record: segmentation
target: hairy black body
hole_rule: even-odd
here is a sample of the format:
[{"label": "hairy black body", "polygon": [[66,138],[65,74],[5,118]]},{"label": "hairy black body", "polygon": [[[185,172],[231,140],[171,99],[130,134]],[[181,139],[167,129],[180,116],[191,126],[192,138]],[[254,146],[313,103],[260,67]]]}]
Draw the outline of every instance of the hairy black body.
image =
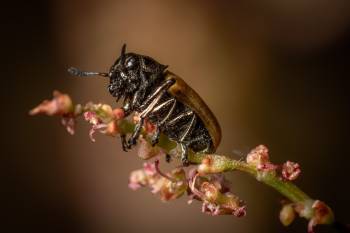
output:
[{"label": "hairy black body", "polygon": [[189,148],[196,152],[214,152],[212,139],[201,117],[189,106],[168,92],[169,88],[177,82],[174,78],[166,79],[166,66],[159,63],[150,57],[133,53],[125,53],[126,46],[124,45],[120,56],[111,67],[108,73],[88,72],[83,72],[71,67],[68,71],[74,75],[81,76],[102,75],[100,76],[109,77],[110,81],[108,88],[110,94],[118,100],[123,99],[123,108],[126,115],[136,112],[140,113],[140,120],[137,124],[133,133],[128,140],[122,134],[122,144],[125,151],[135,145],[140,134],[145,119],[148,119],[157,126],[156,131],[152,138],[152,145],[157,144],[161,132],[176,142],[181,146],[182,152],[181,156],[184,165],[188,164],[187,154]]}]

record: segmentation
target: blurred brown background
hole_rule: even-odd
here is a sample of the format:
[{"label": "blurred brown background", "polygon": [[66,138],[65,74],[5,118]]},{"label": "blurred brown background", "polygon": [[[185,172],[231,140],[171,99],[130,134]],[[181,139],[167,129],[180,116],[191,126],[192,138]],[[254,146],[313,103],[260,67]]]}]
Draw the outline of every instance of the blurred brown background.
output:
[{"label": "blurred brown background", "polygon": [[[248,206],[248,215],[240,220],[230,216],[210,217],[201,213],[199,204],[186,205],[186,197],[167,204],[162,203],[147,190],[131,191],[127,186],[129,172],[142,166],[142,161],[135,156],[135,151],[128,153],[122,152],[119,140],[98,136],[95,144],[88,139],[88,126],[81,121],[78,126],[76,137],[69,136],[54,118],[28,116],[26,112],[42,100],[51,96],[52,90],[57,89],[70,94],[76,102],[84,103],[88,101],[114,103],[107,91],[107,81],[102,79],[80,79],[70,77],[65,70],[71,65],[88,70],[106,71],[116,58],[124,41],[128,44],[128,50],[154,57],[188,81],[206,101],[218,118],[223,130],[223,140],[218,152],[238,158],[236,151],[245,153],[258,144],[269,146],[273,161],[281,163],[287,159],[301,163],[303,173],[297,184],[313,197],[326,201],[334,210],[339,221],[350,222],[349,207],[349,147],[350,113],[349,108],[350,92],[350,2],[346,0],[274,1],[245,0],[226,1],[145,1],[79,0],[63,1],[55,0],[7,4],[3,5],[4,29],[2,35],[3,94],[7,105],[4,114],[2,139],[5,143],[2,182],[1,232],[170,232],[246,232],[306,232],[306,221],[299,219],[286,229],[278,221],[280,195],[244,174],[237,173],[229,175],[234,191],[244,199]],[[329,228],[322,228],[319,232],[330,232]]]}]

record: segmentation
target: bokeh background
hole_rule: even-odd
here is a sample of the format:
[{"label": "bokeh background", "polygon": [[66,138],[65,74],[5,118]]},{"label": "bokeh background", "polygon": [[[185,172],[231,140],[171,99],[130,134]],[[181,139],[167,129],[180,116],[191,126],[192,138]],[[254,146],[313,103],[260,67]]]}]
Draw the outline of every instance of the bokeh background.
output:
[{"label": "bokeh background", "polygon": [[[65,70],[71,65],[87,70],[106,71],[119,54],[122,43],[127,42],[129,51],[151,56],[168,65],[170,70],[181,76],[198,91],[216,115],[222,126],[223,140],[218,152],[238,158],[260,143],[269,146],[273,161],[280,163],[289,159],[300,163],[303,171],[297,183],[311,196],[327,202],[334,210],[337,218],[344,222],[350,222],[349,186],[350,74],[350,1],[344,0],[278,1],[274,0],[196,1],[139,1],[95,0],[41,1],[3,4],[2,57],[2,86],[6,109],[2,111],[3,115],[1,140],[5,143],[1,173],[4,180],[1,185],[1,232],[105,232],[199,232],[203,233],[218,232],[306,232],[306,221],[299,219],[288,228],[283,228],[278,219],[281,195],[244,174],[236,173],[228,175],[234,190],[249,205],[246,218],[238,219],[231,216],[210,217],[201,213],[199,203],[187,206],[186,197],[169,203],[162,203],[147,190],[131,191],[127,186],[129,172],[142,166],[142,161],[136,157],[136,150],[128,153],[122,152],[119,140],[97,135],[97,143],[91,143],[88,137],[88,125],[80,121],[75,136],[68,135],[56,119],[45,117],[29,117],[27,111],[47,97],[56,89],[70,94],[76,102],[104,102],[117,106],[107,92],[107,81],[103,79],[82,79],[70,77]],[[332,232],[327,228],[321,228],[319,232]]]}]

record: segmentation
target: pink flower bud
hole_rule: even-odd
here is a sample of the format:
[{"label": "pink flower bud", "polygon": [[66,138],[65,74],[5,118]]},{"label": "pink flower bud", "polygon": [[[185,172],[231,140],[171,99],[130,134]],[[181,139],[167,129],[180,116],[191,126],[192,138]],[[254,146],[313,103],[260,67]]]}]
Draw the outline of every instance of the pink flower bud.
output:
[{"label": "pink flower bud", "polygon": [[117,108],[113,110],[113,113],[115,120],[119,120],[124,118],[125,114],[124,110],[121,108]]},{"label": "pink flower bud", "polygon": [[129,185],[128,185],[130,189],[135,190],[136,190],[143,186],[147,185],[148,181],[148,178],[144,170],[136,170],[132,172],[131,173],[129,179]]},{"label": "pink flower bud", "polygon": [[252,150],[251,150],[247,156],[246,160],[248,164],[257,165],[269,163],[269,158],[268,149],[267,147],[263,145],[260,145],[258,146]]},{"label": "pink flower bud", "polygon": [[245,207],[240,199],[229,191],[224,184],[225,180],[217,175],[211,176],[199,176],[199,172],[197,174],[190,178],[189,185],[190,190],[192,194],[190,195],[192,196],[190,202],[194,199],[203,201],[202,208],[202,212],[206,213],[213,216],[220,215],[233,215],[237,217],[241,217],[245,215]]},{"label": "pink flower bud", "polygon": [[301,172],[300,165],[297,163],[289,161],[288,161],[284,163],[282,167],[282,175],[283,179],[291,181],[297,179]]},{"label": "pink flower bud", "polygon": [[256,166],[257,170],[262,172],[263,173],[259,174],[259,177],[263,176],[265,173],[266,172],[273,172],[279,167],[276,165],[271,163],[269,160],[268,148],[267,147],[263,145],[260,145],[258,146],[252,150],[251,150],[247,156],[246,160],[248,164]]},{"label": "pink flower bud", "polygon": [[40,104],[29,112],[30,115],[45,114],[50,116],[55,115],[62,115],[67,114],[73,111],[73,106],[71,98],[67,94],[63,94],[58,91],[54,91],[53,94],[53,99],[51,100],[45,100]]},{"label": "pink flower bud", "polygon": [[179,168],[175,169],[167,174],[161,173],[157,167],[159,165],[155,163],[145,163],[143,169],[137,170],[131,173],[129,181],[129,187],[134,190],[144,186],[147,186],[151,188],[152,193],[159,194],[161,200],[166,201],[172,200],[180,197],[186,192],[188,185],[186,181],[185,171]]},{"label": "pink flower bud", "polygon": [[87,121],[91,124],[96,125],[100,123],[101,123],[101,121],[95,112],[89,111],[88,111],[84,113],[84,117],[86,121]]},{"label": "pink flower bud", "polygon": [[107,124],[106,129],[101,133],[103,133],[109,136],[115,137],[119,132],[119,130],[118,125],[116,121],[111,121],[111,122]]}]

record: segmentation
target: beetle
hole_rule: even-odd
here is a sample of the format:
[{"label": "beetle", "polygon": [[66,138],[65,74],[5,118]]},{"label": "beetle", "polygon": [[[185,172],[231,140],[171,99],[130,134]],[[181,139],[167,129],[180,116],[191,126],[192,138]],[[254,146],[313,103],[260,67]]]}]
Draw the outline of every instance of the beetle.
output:
[{"label": "beetle", "polygon": [[156,145],[159,139],[160,133],[164,133],[172,140],[178,143],[181,149],[181,159],[184,166],[189,166],[188,155],[189,148],[195,152],[210,153],[214,153],[219,145],[221,138],[221,128],[215,116],[203,100],[182,78],[167,70],[167,66],[159,63],[151,57],[134,53],[126,53],[126,43],[121,48],[121,53],[108,72],[98,72],[82,71],[76,68],[72,67],[68,69],[69,73],[75,76],[88,77],[97,75],[109,78],[109,82],[108,89],[110,93],[116,100],[123,99],[123,104],[122,108],[127,116],[134,112],[138,112],[140,117],[130,138],[127,141],[125,135],[121,135],[122,145],[124,151],[126,151],[136,144],[146,118],[157,127],[151,139],[152,146]]}]

